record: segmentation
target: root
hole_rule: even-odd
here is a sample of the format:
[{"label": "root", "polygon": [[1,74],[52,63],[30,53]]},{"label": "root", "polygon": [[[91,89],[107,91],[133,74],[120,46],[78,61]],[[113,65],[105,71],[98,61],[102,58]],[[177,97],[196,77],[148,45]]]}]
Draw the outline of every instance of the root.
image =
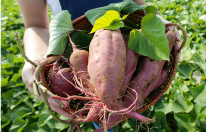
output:
[{"label": "root", "polygon": [[90,97],[86,97],[73,95],[74,96],[69,96],[66,98],[58,96],[53,96],[51,97],[56,99],[63,100],[67,100],[65,101],[72,100],[81,100],[94,101],[100,101],[100,99],[98,99]]},{"label": "root", "polygon": [[135,107],[138,97],[138,96],[137,92],[133,89],[129,88],[136,94],[136,97],[135,97],[133,102],[130,106],[126,108],[122,107],[120,107],[121,109],[116,111],[114,110],[109,109],[106,105],[105,107],[105,111],[106,110],[113,113],[122,113],[123,114],[131,112],[131,111],[137,107]]}]

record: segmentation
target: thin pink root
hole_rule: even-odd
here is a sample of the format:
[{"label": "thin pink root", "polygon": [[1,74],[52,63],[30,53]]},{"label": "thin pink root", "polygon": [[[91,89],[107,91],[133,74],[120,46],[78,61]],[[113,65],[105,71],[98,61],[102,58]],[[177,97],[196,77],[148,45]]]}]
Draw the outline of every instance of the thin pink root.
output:
[{"label": "thin pink root", "polygon": [[65,98],[58,96],[53,96],[51,97],[57,99],[62,100],[77,100],[77,99],[81,100],[94,101],[100,101],[100,99],[93,98],[89,97],[78,96],[74,95],[75,96],[69,96],[66,98]]},{"label": "thin pink root", "polygon": [[109,109],[105,104],[105,110],[106,110],[113,113],[120,113],[124,114],[129,112],[136,108],[136,104],[138,97],[138,96],[137,92],[133,89],[130,89],[136,94],[136,98],[135,96],[133,103],[128,107],[126,108],[120,107],[119,106],[120,110],[113,110]]}]

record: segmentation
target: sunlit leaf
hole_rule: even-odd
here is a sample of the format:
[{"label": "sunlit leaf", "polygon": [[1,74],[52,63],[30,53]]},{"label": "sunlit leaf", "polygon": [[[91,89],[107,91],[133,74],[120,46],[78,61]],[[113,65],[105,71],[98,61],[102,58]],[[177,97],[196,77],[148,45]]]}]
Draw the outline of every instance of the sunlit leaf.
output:
[{"label": "sunlit leaf", "polygon": [[169,60],[169,44],[166,36],[165,35],[165,27],[161,20],[153,14],[149,14],[145,16],[144,16],[141,22],[141,31],[133,30],[130,33],[130,37],[128,45],[129,48],[138,53],[141,55],[147,56],[153,59],[158,60]]},{"label": "sunlit leaf", "polygon": [[125,20],[127,16],[125,16],[122,18],[121,18],[119,13],[117,11],[111,10],[109,11],[107,11],[104,16],[101,17],[95,21],[94,26],[92,29],[93,30],[89,33],[93,33],[100,29],[106,29],[115,30],[119,29],[119,28],[124,26],[124,23],[120,21]]},{"label": "sunlit leaf", "polygon": [[192,77],[198,82],[196,83],[200,83],[202,77],[202,73],[199,71],[194,71]]}]

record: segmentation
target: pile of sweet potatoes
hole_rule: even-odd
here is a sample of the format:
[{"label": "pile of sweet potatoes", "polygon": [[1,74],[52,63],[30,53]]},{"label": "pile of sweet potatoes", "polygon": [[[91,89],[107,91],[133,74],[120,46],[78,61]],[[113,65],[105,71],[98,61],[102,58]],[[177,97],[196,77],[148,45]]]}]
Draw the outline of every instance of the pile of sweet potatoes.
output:
[{"label": "pile of sweet potatoes", "polygon": [[[160,87],[168,78],[168,72],[171,68],[168,61],[162,60],[154,60],[146,56],[142,56],[128,48],[129,35],[123,35],[120,29],[114,31],[110,30],[100,29],[94,34],[89,46],[89,51],[78,49],[69,36],[68,37],[73,49],[72,53],[68,59],[63,56],[52,56],[49,58],[58,58],[48,63],[43,63],[40,78],[44,82],[44,86],[52,93],[52,98],[56,100],[66,100],[71,105],[63,108],[71,115],[71,119],[77,122],[101,122],[100,128],[96,131],[106,130],[113,127],[119,123],[130,118],[134,118],[145,124],[155,123],[155,117],[151,119],[145,117],[137,112],[143,104],[146,97],[154,90]],[[169,48],[171,52],[175,44],[176,37],[174,28],[166,31],[166,36],[169,42]]]}]

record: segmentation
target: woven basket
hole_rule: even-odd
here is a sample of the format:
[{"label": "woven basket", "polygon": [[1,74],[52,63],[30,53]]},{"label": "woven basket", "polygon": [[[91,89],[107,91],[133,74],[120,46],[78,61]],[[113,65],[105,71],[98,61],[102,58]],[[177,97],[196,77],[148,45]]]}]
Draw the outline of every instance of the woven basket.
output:
[{"label": "woven basket", "polygon": [[[172,54],[173,61],[171,63],[172,68],[171,69],[168,73],[168,77],[166,82],[160,87],[154,91],[150,93],[146,99],[145,99],[143,104],[141,108],[136,112],[141,113],[143,112],[149,108],[159,100],[167,90],[171,84],[175,75],[177,67],[179,55],[179,52],[175,52],[181,50],[176,47],[174,47],[171,54]],[[72,23],[75,29],[91,31],[92,27],[93,27],[86,17],[85,15],[82,16],[74,20]],[[141,28],[141,20],[144,16],[144,13],[140,11],[137,11],[127,17],[129,20],[130,21],[126,20],[128,21],[125,20],[125,25],[132,27],[135,24],[139,25]],[[122,33],[124,34],[128,34],[129,32],[126,30],[128,29],[122,29]]]}]

